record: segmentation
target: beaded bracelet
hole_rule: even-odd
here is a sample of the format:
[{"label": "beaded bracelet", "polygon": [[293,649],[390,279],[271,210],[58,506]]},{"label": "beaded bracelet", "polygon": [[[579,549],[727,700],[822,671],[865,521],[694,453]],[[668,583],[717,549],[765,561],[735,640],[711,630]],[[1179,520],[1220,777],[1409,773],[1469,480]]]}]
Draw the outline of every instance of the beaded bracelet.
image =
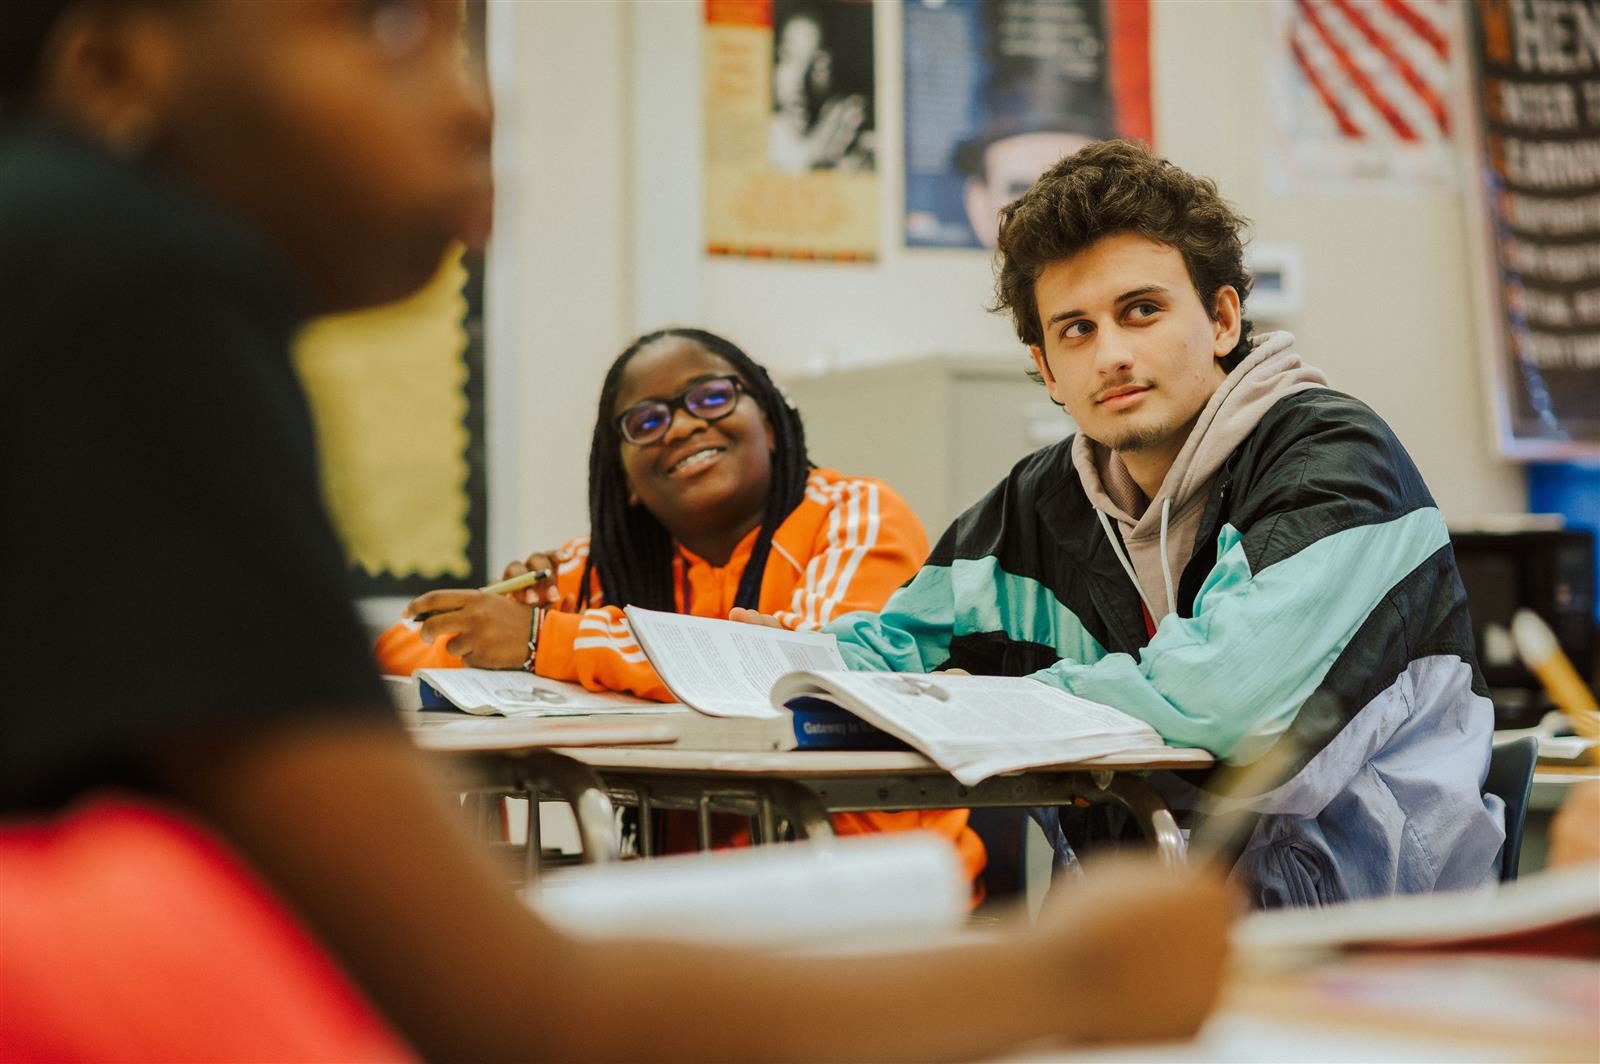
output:
[{"label": "beaded bracelet", "polygon": [[534,673],[538,641],[547,608],[535,606],[530,620],[529,635],[527,645],[527,655],[522,667],[528,673]]}]

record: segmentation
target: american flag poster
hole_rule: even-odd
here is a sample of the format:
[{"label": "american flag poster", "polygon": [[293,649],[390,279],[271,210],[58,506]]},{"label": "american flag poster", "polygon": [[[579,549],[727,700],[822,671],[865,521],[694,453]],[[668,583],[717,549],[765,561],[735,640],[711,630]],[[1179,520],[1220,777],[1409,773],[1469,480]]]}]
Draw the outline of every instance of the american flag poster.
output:
[{"label": "american flag poster", "polygon": [[1371,191],[1376,186],[1426,186],[1454,180],[1457,165],[1453,154],[1450,105],[1459,35],[1459,12],[1450,0],[1274,0],[1272,64],[1278,145],[1272,178],[1279,190],[1315,188]]}]

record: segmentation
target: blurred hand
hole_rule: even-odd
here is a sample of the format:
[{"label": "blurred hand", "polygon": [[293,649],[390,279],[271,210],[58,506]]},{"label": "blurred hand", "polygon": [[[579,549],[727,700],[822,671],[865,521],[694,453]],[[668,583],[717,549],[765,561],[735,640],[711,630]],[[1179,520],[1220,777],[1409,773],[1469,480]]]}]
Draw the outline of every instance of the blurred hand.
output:
[{"label": "blurred hand", "polygon": [[784,628],[781,622],[773,615],[746,608],[736,607],[730,611],[728,619],[736,622],[780,629]]},{"label": "blurred hand", "polygon": [[561,607],[561,601],[555,573],[564,558],[564,552],[552,550],[533,553],[522,561],[511,561],[505,568],[500,579],[507,580],[527,572],[548,569],[552,574],[550,578],[516,592],[512,593],[512,597],[525,604],[552,607]]},{"label": "blurred hand", "polygon": [[1591,781],[1572,786],[1550,826],[1549,866],[1554,867],[1600,861],[1600,781]]},{"label": "blurred hand", "polygon": [[467,667],[494,669],[513,669],[521,667],[526,658],[528,634],[534,608],[516,600],[515,596],[492,595],[475,590],[441,590],[426,593],[408,603],[404,611],[406,617],[432,613],[419,629],[422,640],[429,644],[442,637],[449,637],[445,649],[459,657]]},{"label": "blurred hand", "polygon": [[1148,1041],[1184,1038],[1196,1032],[1215,1004],[1227,958],[1229,925],[1243,901],[1220,875],[1202,870],[1167,870],[1151,860],[1121,860],[1088,864],[1082,877],[1052,891],[1037,927],[1043,977],[1053,986],[1062,1010],[1063,1035],[1073,1041]]}]

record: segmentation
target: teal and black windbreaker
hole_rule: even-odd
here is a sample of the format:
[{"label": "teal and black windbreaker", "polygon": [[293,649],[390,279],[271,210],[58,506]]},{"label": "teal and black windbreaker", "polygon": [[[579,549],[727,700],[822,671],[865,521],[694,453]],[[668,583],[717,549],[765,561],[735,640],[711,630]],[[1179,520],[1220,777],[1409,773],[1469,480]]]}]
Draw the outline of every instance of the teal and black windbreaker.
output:
[{"label": "teal and black windbreaker", "polygon": [[[852,668],[917,672],[959,667],[980,674],[1027,675],[1146,720],[1171,743],[1204,748],[1218,757],[1250,761],[1285,735],[1295,745],[1296,775],[1248,804],[1262,815],[1238,868],[1262,905],[1313,904],[1351,897],[1474,886],[1493,876],[1504,833],[1501,803],[1481,794],[1494,723],[1476,663],[1465,599],[1443,519],[1410,458],[1386,424],[1367,406],[1340,392],[1316,387],[1278,399],[1226,461],[1208,498],[1191,558],[1178,578],[1177,608],[1148,636],[1139,594],[1120,563],[1071,463],[1071,439],[1032,454],[946,531],[925,566],[876,613],[851,613],[831,625]],[[1068,845],[1050,811],[1036,814],[1062,850]],[[1337,720],[1299,710],[1315,697],[1317,706],[1336,706]]]}]

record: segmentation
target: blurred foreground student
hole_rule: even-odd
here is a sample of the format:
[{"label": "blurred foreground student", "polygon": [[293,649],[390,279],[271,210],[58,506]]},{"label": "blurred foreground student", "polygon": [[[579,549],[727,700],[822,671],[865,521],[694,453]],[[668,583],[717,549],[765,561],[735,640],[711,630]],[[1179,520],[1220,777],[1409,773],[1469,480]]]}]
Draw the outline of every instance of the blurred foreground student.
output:
[{"label": "blurred foreground student", "polygon": [[[886,483],[811,466],[802,421],[761,366],[730,341],[699,329],[670,329],[641,336],[613,362],[602,389],[589,460],[591,535],[507,568],[508,577],[531,567],[553,569],[554,578],[519,598],[465,589],[426,593],[408,606],[408,614],[432,613],[419,630],[401,623],[379,637],[376,656],[383,672],[407,674],[419,667],[531,668],[540,675],[661,700],[672,698],[631,634],[621,607],[629,605],[723,619],[736,606],[768,610],[790,629],[814,629],[846,612],[876,609],[919,568],[929,549],[920,521]],[[841,813],[832,818],[841,835],[926,828],[957,843],[970,877],[984,867],[982,843],[967,826],[967,810],[934,811]]]},{"label": "blurred foreground student", "polygon": [[[1209,182],[1124,141],[1101,141],[1061,160],[1000,215],[996,294],[1053,398],[1074,420],[1076,435],[1027,457],[947,530],[926,566],[880,613],[845,616],[831,626],[851,667],[916,672],[942,668],[1025,676],[1142,718],[1168,741],[1249,763],[1279,740],[1290,745],[1293,776],[1251,800],[1261,818],[1237,866],[1261,906],[1322,904],[1378,894],[1469,888],[1491,879],[1504,836],[1502,802],[1483,795],[1494,718],[1476,665],[1466,603],[1443,518],[1399,439],[1368,405],[1330,388],[1323,374],[1303,361],[1286,332],[1254,338],[1243,308],[1252,282],[1243,262],[1243,220]],[[1038,811],[1064,860],[1072,850],[1053,809]],[[1313,700],[1333,712],[1301,712]]]},{"label": "blurred foreground student", "polygon": [[1572,787],[1550,825],[1549,864],[1556,867],[1600,861],[1600,781],[1588,781]]},{"label": "blurred foreground student", "polygon": [[[1214,880],[1165,878],[1153,866],[1092,884],[1036,934],[899,957],[787,958],[645,942],[581,943],[557,934],[521,907],[463,834],[386,706],[357,621],[340,596],[344,563],[318,499],[310,423],[288,363],[289,334],[303,316],[401,297],[425,280],[453,236],[482,237],[488,210],[487,108],[460,67],[453,8],[420,0],[41,0],[0,5],[0,381],[5,399],[0,644],[0,1055],[10,1059],[385,1058],[406,1050],[356,1015],[366,999],[416,1053],[436,1059],[923,1059],[984,1054],[1032,1037],[1153,1037],[1191,1032],[1211,1003],[1222,962],[1228,897]],[[258,647],[293,636],[293,666],[261,671]]]}]

